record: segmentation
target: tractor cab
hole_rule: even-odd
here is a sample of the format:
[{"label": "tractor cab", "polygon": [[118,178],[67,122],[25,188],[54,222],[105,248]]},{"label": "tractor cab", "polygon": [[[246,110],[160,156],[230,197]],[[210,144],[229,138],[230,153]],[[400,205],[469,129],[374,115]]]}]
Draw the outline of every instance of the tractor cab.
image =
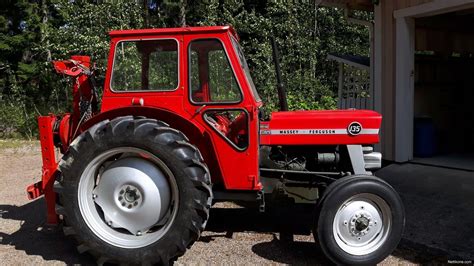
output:
[{"label": "tractor cab", "polygon": [[83,130],[105,118],[125,114],[130,114],[156,118],[183,132],[200,150],[204,158],[210,162],[209,167],[217,187],[236,190],[262,190],[258,178],[259,108],[263,105],[252,80],[248,66],[234,30],[228,26],[215,26],[213,27],[199,27],[114,31],[110,32],[111,40],[109,58],[100,113],[82,126]]}]

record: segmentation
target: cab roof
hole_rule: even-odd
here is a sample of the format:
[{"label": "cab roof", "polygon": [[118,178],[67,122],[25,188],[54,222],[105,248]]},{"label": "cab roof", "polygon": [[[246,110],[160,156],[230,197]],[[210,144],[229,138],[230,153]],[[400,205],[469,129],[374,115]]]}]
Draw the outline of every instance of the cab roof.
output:
[{"label": "cab roof", "polygon": [[108,33],[112,37],[119,37],[138,36],[159,35],[164,34],[169,35],[176,34],[199,33],[219,33],[227,31],[231,31],[229,32],[238,39],[237,33],[235,31],[232,26],[204,26],[200,27],[192,27],[170,28],[166,28],[144,29],[120,30],[113,30]]}]

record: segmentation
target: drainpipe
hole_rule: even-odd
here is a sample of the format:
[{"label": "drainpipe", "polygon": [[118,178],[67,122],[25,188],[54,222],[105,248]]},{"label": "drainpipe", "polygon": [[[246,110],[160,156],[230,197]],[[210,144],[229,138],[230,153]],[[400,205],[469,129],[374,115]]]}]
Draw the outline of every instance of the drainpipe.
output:
[{"label": "drainpipe", "polygon": [[370,55],[370,66],[369,70],[370,88],[369,87],[370,93],[370,109],[374,110],[375,106],[375,102],[374,95],[375,94],[374,87],[374,64],[375,60],[374,41],[374,23],[371,21],[358,19],[351,17],[350,16],[350,10],[346,7],[344,10],[344,16],[347,22],[358,25],[365,26],[369,28]]}]

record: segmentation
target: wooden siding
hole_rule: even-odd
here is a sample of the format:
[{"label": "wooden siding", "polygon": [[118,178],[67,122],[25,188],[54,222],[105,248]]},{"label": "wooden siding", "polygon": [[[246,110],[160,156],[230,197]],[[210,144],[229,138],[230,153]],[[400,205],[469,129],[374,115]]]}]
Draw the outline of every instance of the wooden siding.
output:
[{"label": "wooden siding", "polygon": [[380,17],[382,21],[376,21],[376,23],[381,23],[382,27],[381,32],[382,37],[381,40],[381,53],[383,56],[381,64],[382,73],[381,82],[382,102],[381,111],[383,115],[383,121],[381,130],[382,138],[382,151],[385,159],[394,160],[394,123],[395,119],[394,115],[395,107],[394,102],[395,96],[394,92],[395,60],[395,22],[392,14],[396,6],[394,1],[382,1],[376,9],[376,12],[380,12],[383,14]]}]

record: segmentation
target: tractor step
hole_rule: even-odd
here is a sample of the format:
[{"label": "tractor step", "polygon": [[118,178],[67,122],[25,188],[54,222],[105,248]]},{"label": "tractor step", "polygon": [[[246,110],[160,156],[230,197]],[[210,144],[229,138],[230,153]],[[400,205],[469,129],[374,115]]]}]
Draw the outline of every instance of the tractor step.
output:
[{"label": "tractor step", "polygon": [[259,212],[265,212],[265,202],[263,189],[258,191],[213,191],[214,200],[215,202],[230,201],[238,201],[253,202],[257,202],[259,206]]}]

